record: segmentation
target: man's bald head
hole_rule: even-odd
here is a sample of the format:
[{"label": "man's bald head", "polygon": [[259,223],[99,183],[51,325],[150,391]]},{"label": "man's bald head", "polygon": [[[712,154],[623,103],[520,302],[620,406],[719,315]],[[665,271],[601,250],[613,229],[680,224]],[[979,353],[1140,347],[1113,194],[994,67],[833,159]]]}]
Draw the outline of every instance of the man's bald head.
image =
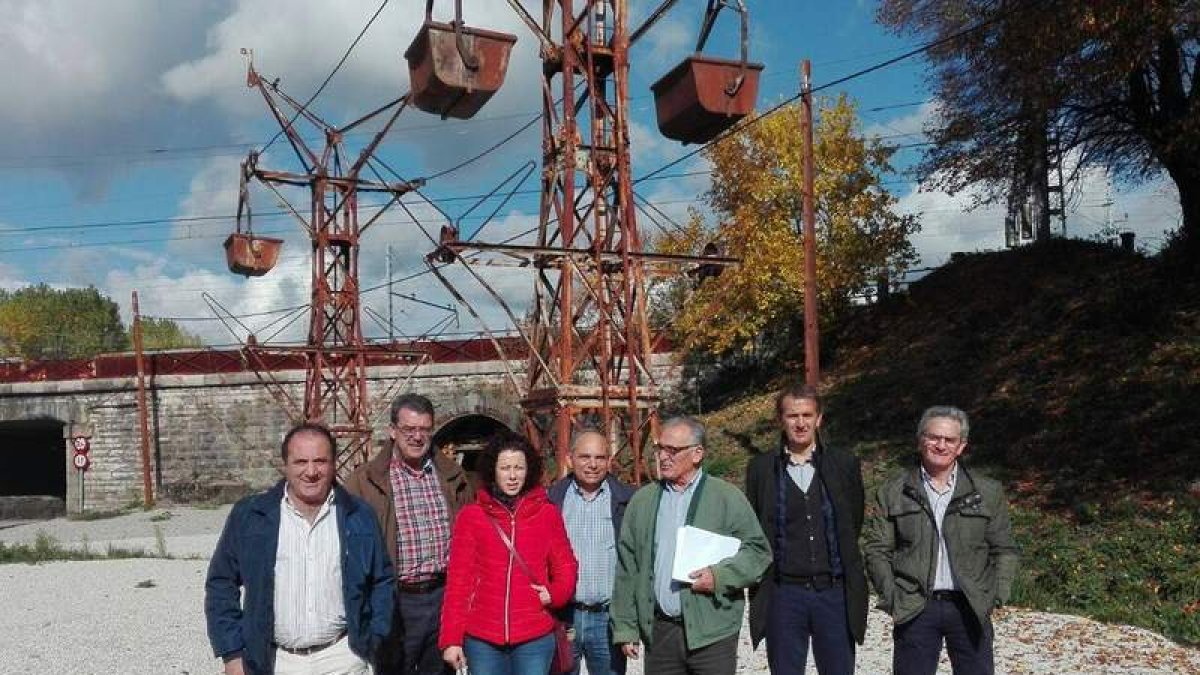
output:
[{"label": "man's bald head", "polygon": [[608,476],[611,458],[608,440],[604,434],[595,430],[585,430],[576,435],[572,443],[570,458],[575,482],[586,492],[595,492]]}]

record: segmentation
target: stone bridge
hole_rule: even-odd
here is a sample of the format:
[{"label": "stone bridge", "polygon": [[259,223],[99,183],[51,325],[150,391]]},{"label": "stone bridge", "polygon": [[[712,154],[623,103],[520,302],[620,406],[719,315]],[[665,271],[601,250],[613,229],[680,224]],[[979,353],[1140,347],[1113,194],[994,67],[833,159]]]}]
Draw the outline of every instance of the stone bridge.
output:
[{"label": "stone bridge", "polygon": [[[122,354],[81,361],[0,364],[0,451],[5,461],[0,477],[0,519],[14,516],[14,505],[49,504],[52,510],[74,513],[112,511],[141,503],[144,479],[137,400],[137,381],[133,355]],[[184,501],[238,494],[270,485],[279,478],[279,443],[290,422],[283,408],[254,371],[247,369],[241,351],[147,353],[147,401],[152,485],[156,497]],[[437,407],[434,446],[457,452],[461,460],[485,438],[501,428],[519,429],[520,408],[513,380],[523,381],[525,360],[501,361],[485,340],[457,341],[451,350],[441,349],[422,365],[382,365],[369,368],[368,390],[375,409],[373,444],[377,451],[386,442],[387,404],[396,394],[411,391],[427,395]],[[293,362],[273,371],[272,375],[295,400],[303,398],[304,370]],[[655,354],[652,371],[665,394],[679,379],[670,353]],[[73,467],[73,438],[87,438],[90,467],[82,472]]]}]

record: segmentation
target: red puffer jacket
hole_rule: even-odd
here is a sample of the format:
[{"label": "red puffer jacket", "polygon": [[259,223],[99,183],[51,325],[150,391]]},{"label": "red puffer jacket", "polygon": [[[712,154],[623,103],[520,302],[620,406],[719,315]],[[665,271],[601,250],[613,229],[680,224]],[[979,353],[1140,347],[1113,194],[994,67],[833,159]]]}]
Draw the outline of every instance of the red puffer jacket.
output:
[{"label": "red puffer jacket", "polygon": [[[456,521],[453,530],[439,637],[439,649],[463,645],[464,634],[495,644],[517,644],[545,635],[553,630],[556,622],[549,609],[563,607],[573,595],[576,582],[577,566],[560,512],[548,499],[545,489],[537,485],[518,500],[514,511],[510,511],[484,489],[478,490],[476,502],[463,508]],[[496,522],[511,539],[517,551],[535,577],[531,580],[500,538],[492,522]],[[543,607],[531,583],[544,584],[551,594],[551,607]]]}]

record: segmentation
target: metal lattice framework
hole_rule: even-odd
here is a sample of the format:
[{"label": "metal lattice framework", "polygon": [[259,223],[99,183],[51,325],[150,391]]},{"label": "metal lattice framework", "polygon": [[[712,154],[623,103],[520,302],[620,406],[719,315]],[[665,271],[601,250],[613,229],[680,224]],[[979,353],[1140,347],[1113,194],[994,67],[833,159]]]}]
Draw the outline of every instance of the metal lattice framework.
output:
[{"label": "metal lattice framework", "polygon": [[660,393],[651,368],[652,339],[647,321],[646,281],[651,275],[676,274],[682,266],[699,258],[645,253],[637,223],[631,171],[628,112],[629,38],[626,0],[546,0],[540,25],[516,2],[509,2],[542,43],[542,188],[536,244],[526,246],[461,242],[453,231],[431,258],[479,265],[480,255],[495,254],[497,259],[536,270],[534,297],[527,321],[515,322],[531,349],[525,382],[520,386],[527,433],[536,445],[555,454],[560,473],[565,472],[571,434],[582,427],[600,429],[635,481],[641,481],[643,448],[656,427]]},{"label": "metal lattice framework", "polygon": [[[483,325],[483,319],[438,268],[459,262],[505,312],[530,352],[524,383],[509,369],[510,380],[521,396],[527,435],[543,450],[553,452],[563,473],[573,431],[585,427],[601,430],[635,482],[641,482],[644,443],[655,433],[660,396],[650,360],[654,348],[647,320],[646,279],[655,275],[675,276],[687,265],[718,266],[735,262],[729,258],[645,254],[636,216],[631,170],[628,107],[629,48],[676,0],[666,0],[631,37],[628,31],[628,0],[543,0],[543,21],[537,22],[517,0],[507,1],[540,42],[542,61],[542,185],[536,243],[528,246],[461,241],[456,226],[443,225],[438,248],[426,258],[432,273]],[[250,69],[250,84],[261,92],[306,171],[300,174],[262,171],[253,153],[242,172],[273,189],[279,184],[309,187],[312,196],[311,221],[292,211],[311,234],[313,249],[313,295],[309,342],[302,350],[309,362],[303,418],[321,420],[350,440],[342,466],[366,457],[371,439],[366,407],[365,364],[357,280],[358,238],[370,224],[358,226],[357,195],[365,190],[390,193],[394,203],[417,186],[405,182],[367,181],[359,177],[376,146],[411,99],[408,95],[339,130],[326,124]],[[432,0],[428,1],[424,26],[409,51],[413,106],[445,116],[471,117],[502,81],[513,36],[469,28],[462,22],[461,0],[455,0],[455,20],[445,25],[432,20]],[[510,264],[535,270],[533,302],[527,320],[519,320],[503,299],[473,267],[487,264]],[[385,125],[351,165],[343,167],[342,133],[393,108]],[[280,100],[321,130],[327,141],[319,156],[308,148],[279,108]],[[743,59],[734,66],[733,85],[720,81],[718,89],[733,97],[745,78],[745,27],[743,21]],[[719,7],[741,0],[709,0],[703,42]],[[730,110],[723,105],[710,132],[731,124]],[[502,343],[492,338],[503,363],[508,361]]]},{"label": "metal lattice framework", "polygon": [[[311,301],[309,330],[305,346],[273,346],[248,343],[244,350],[251,365],[294,421],[322,422],[341,440],[337,467],[343,475],[368,458],[371,449],[372,417],[380,402],[371,403],[367,389],[367,368],[370,363],[389,364],[410,363],[421,359],[420,353],[366,344],[363,336],[359,284],[359,241],[364,232],[404,195],[416,188],[404,180],[389,182],[382,179],[370,163],[374,152],[408,102],[406,95],[341,128],[330,125],[280,90],[277,81],[269,81],[258,73],[251,62],[246,83],[260,92],[304,170],[296,172],[266,170],[258,166],[258,153],[253,151],[243,165],[239,218],[251,219],[246,183],[254,179],[274,193],[309,235],[311,248]],[[303,356],[306,372],[303,400],[298,402],[274,377],[270,362],[288,354]],[[343,141],[345,134],[356,127],[386,113],[386,121],[356,157],[349,155]],[[364,223],[359,221],[359,196],[362,192],[390,194],[390,200]],[[306,188],[311,198],[307,217],[281,193],[281,186]],[[315,127],[325,140],[322,148],[312,149],[296,129],[297,119]],[[374,179],[363,178],[364,171],[372,171]],[[395,384],[379,400],[386,400]],[[285,107],[291,111],[291,120],[284,112]]]},{"label": "metal lattice framework", "polygon": [[653,433],[659,394],[650,367],[651,343],[646,317],[645,272],[633,198],[628,117],[629,50],[627,4],[624,0],[559,1],[545,4],[543,32],[565,36],[547,55],[543,78],[543,180],[537,245],[562,249],[540,255],[532,316],[534,348],[540,357],[530,359],[524,407],[533,437],[544,445],[552,445],[562,468],[575,425],[595,425],[607,435],[617,453],[626,452],[636,481],[640,481],[641,457],[648,431]]}]

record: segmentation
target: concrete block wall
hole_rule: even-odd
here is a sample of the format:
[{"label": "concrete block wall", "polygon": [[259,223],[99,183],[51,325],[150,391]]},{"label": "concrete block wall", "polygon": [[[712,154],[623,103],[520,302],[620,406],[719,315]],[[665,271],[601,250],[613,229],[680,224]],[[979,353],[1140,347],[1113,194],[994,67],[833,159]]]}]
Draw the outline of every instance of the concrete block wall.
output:
[{"label": "concrete block wall", "polygon": [[[280,477],[278,453],[280,440],[291,423],[281,406],[253,373],[156,377],[149,392],[151,447],[151,476],[156,496],[182,501],[249,492],[269,486]],[[51,417],[66,424],[62,458],[67,469],[67,512],[115,510],[142,503],[143,475],[135,380],[127,377],[104,380],[0,384],[0,421]],[[372,372],[367,386],[372,403],[380,403],[373,440],[376,452],[386,445],[387,403],[400,392],[415,391],[428,396],[436,405],[439,425],[465,415],[486,414],[515,429],[520,419],[519,401],[501,361],[457,364],[429,364],[416,368],[387,368]],[[81,481],[71,464],[71,435],[89,436],[91,465]],[[668,387],[678,380],[678,370],[665,354],[656,358],[655,375]],[[300,402],[303,395],[303,372],[276,374],[293,400]],[[518,382],[523,381],[524,362],[512,366]]]}]

